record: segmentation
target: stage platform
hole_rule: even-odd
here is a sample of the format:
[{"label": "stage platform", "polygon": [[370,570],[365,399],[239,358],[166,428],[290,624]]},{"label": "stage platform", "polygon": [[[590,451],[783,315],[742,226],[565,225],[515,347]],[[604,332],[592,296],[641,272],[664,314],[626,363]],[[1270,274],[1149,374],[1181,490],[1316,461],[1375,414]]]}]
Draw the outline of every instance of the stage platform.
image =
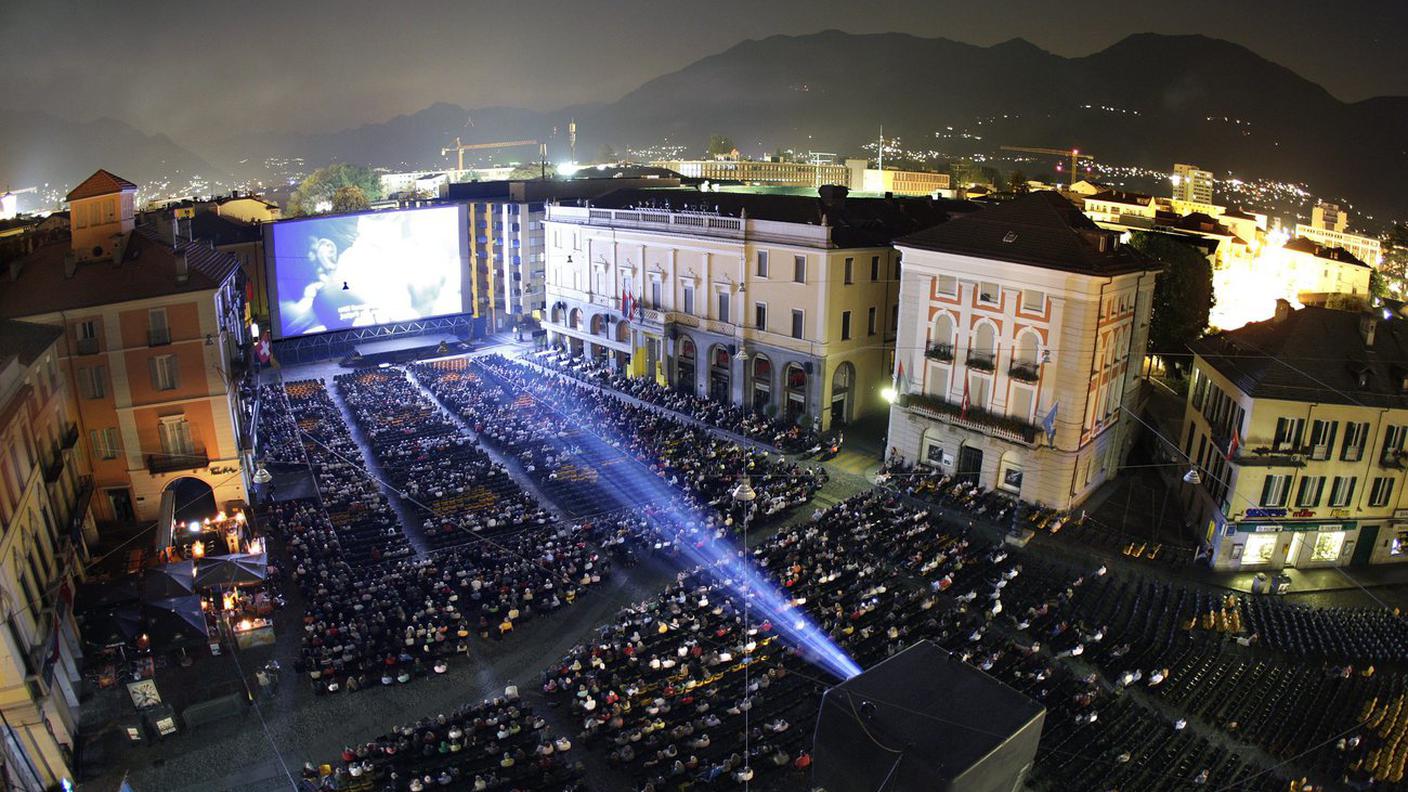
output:
[{"label": "stage platform", "polygon": [[472,345],[450,334],[428,334],[365,342],[355,345],[353,354],[342,359],[341,365],[348,368],[365,368],[388,364],[396,365],[412,361],[466,353],[472,350]]}]

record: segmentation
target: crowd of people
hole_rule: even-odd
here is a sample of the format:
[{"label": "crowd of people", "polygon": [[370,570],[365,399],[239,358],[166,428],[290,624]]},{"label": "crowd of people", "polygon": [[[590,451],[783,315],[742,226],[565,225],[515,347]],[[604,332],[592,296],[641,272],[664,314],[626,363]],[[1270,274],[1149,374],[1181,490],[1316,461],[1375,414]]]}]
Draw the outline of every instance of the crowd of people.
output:
[{"label": "crowd of people", "polygon": [[260,384],[252,396],[259,406],[251,418],[257,415],[255,435],[256,439],[257,457],[266,464],[303,464],[307,462],[302,439],[288,406],[283,386],[275,384]]},{"label": "crowd of people", "polygon": [[320,693],[361,690],[371,686],[404,684],[423,676],[446,672],[452,662],[469,654],[471,640],[501,640],[537,616],[572,604],[584,589],[610,576],[611,563],[583,540],[574,525],[535,521],[515,531],[503,531],[436,553],[414,556],[394,512],[367,471],[359,450],[321,380],[288,384],[290,414],[306,430],[305,441],[319,497],[276,502],[268,505],[267,524],[285,540],[306,607],[303,639],[296,667]]},{"label": "crowd of people", "polygon": [[563,375],[617,391],[649,404],[678,413],[710,426],[766,444],[786,453],[796,453],[815,447],[820,440],[813,429],[768,416],[760,412],[725,403],[661,385],[651,377],[628,377],[599,362],[558,350],[547,350],[526,358],[533,363]]},{"label": "crowd of people", "polygon": [[336,383],[354,419],[366,437],[372,453],[403,497],[418,510],[416,514],[428,549],[438,549],[473,541],[484,534],[495,535],[548,524],[553,518],[534,497],[521,489],[447,414],[406,377],[404,370],[394,368],[371,370],[337,376]]}]

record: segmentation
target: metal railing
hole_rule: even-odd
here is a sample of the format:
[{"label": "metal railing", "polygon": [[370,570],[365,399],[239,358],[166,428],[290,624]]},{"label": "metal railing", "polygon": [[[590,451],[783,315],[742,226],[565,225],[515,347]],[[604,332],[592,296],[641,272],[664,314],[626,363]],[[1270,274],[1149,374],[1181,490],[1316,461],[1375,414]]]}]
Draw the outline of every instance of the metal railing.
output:
[{"label": "metal railing", "polygon": [[194,449],[188,452],[151,454],[147,455],[147,464],[150,474],[198,469],[207,466],[210,460],[208,455],[204,449]]},{"label": "metal railing", "polygon": [[965,410],[963,406],[929,394],[905,394],[899,399],[902,407],[930,416],[949,424],[982,432],[998,438],[1028,445],[1035,445],[1040,432],[1038,427],[1018,418],[994,413],[971,405]]},{"label": "metal railing", "polygon": [[1037,382],[1040,378],[1040,365],[1034,362],[1015,361],[1009,368],[1009,376],[1020,381],[1031,383]]},{"label": "metal railing", "polygon": [[973,369],[990,372],[995,370],[996,359],[995,354],[974,351],[970,351],[967,356],[966,361],[967,366]]},{"label": "metal railing", "polygon": [[952,362],[954,358],[954,348],[952,344],[946,343],[930,344],[925,351],[925,357],[932,360],[943,362]]},{"label": "metal railing", "polygon": [[148,346],[163,346],[171,343],[171,336],[169,328],[152,328],[147,331]]}]

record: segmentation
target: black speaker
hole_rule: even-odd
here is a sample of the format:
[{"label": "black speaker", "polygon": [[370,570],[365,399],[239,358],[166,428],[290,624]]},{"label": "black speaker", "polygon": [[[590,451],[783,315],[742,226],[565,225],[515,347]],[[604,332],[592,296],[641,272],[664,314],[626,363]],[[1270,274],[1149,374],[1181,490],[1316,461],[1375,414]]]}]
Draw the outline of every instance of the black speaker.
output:
[{"label": "black speaker", "polygon": [[1045,708],[1025,695],[956,658],[932,642],[922,641],[824,693],[814,737],[812,790],[828,792],[1014,792],[1021,789],[1033,763],[1045,716]]}]

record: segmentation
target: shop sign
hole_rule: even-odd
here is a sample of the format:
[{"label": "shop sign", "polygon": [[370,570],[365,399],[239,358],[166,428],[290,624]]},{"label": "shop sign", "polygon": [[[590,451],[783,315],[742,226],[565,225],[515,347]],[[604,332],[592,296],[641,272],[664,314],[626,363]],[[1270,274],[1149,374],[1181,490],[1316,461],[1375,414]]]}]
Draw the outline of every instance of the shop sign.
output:
[{"label": "shop sign", "polygon": [[232,475],[239,472],[239,468],[232,466],[217,466],[209,468],[209,475],[213,476]]},{"label": "shop sign", "polygon": [[1278,518],[1287,516],[1287,510],[1283,508],[1262,508],[1250,508],[1246,510],[1245,517],[1250,518]]},{"label": "shop sign", "polygon": [[1408,509],[1396,509],[1393,513],[1393,519],[1398,520],[1408,520]]},{"label": "shop sign", "polygon": [[1348,509],[1340,508],[1330,509],[1330,516],[1334,518],[1339,518],[1348,517],[1350,513]]},{"label": "shop sign", "polygon": [[1238,523],[1236,530],[1243,533],[1270,533],[1283,531],[1292,532],[1302,532],[1306,531],[1323,532],[1345,531],[1354,529],[1357,525],[1352,520],[1343,523],[1295,522],[1271,523]]},{"label": "shop sign", "polygon": [[1313,509],[1301,509],[1290,514],[1291,517],[1296,518],[1313,518],[1315,515]]}]

